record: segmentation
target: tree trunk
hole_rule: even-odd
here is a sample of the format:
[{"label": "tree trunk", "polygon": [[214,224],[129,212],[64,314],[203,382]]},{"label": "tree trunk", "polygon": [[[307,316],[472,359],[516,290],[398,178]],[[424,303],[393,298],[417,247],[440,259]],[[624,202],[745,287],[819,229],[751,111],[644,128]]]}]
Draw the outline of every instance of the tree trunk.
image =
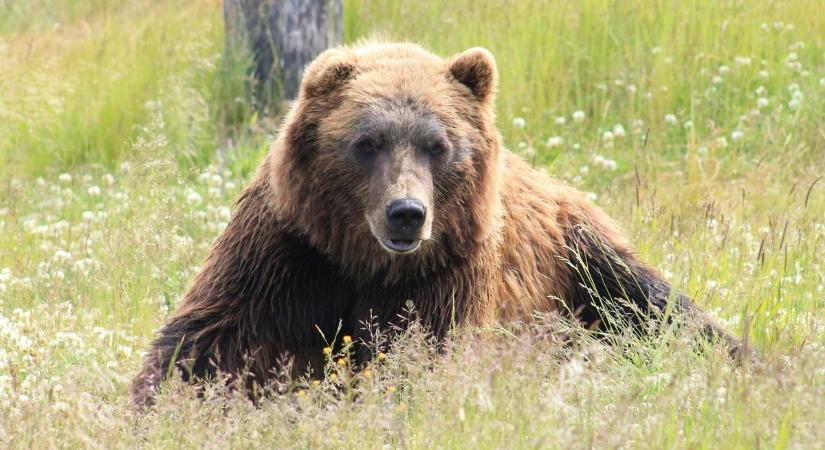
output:
[{"label": "tree trunk", "polygon": [[297,96],[301,78],[305,66],[324,50],[342,42],[342,0],[224,0],[224,13],[228,50],[233,51],[243,44],[251,51],[252,57],[251,77],[257,106],[261,109],[265,109],[278,99],[292,100]]}]

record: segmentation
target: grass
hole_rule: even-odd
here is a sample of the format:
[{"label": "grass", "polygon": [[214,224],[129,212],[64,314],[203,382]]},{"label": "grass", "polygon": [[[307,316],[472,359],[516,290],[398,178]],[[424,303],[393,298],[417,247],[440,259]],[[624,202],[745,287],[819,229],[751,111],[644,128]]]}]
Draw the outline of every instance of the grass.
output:
[{"label": "grass", "polygon": [[345,35],[348,42],[376,33],[419,42],[445,56],[479,44],[495,52],[500,72],[499,124],[508,146],[547,172],[582,189],[621,223],[642,257],[737,334],[746,334],[765,354],[760,367],[731,366],[716,347],[697,353],[685,336],[669,333],[651,342],[630,340],[623,351],[599,344],[549,318],[517,337],[494,330],[469,330],[452,337],[444,355],[434,355],[422,334],[414,329],[366,378],[331,360],[336,377],[316,386],[294,381],[281,387],[289,392],[255,407],[215,386],[202,401],[187,387],[171,382],[155,410],[143,418],[131,415],[125,393],[148,341],[182,295],[229,216],[232,202],[264,153],[274,121],[256,116],[244,91],[247,56],[224,54],[221,1],[37,0],[27,3],[0,1],[0,443],[6,447],[384,447],[503,447],[798,448],[823,447],[825,410],[825,182],[825,23],[817,1],[558,1],[346,2]]}]

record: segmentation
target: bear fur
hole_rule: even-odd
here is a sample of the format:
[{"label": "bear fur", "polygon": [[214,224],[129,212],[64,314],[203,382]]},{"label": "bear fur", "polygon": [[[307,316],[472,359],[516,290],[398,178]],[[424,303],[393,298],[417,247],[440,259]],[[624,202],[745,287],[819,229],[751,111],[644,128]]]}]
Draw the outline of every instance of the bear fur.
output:
[{"label": "bear fur", "polygon": [[[493,107],[498,74],[492,54],[478,47],[444,60],[413,44],[366,44],[328,50],[307,67],[298,99],[294,102],[266,159],[237,202],[235,214],[219,238],[185,298],[148,349],[143,368],[132,383],[131,396],[136,406],[150,405],[158,385],[174,365],[185,380],[213,378],[219,372],[234,376],[248,387],[266,384],[289,358],[299,372],[319,363],[325,336],[352,335],[359,346],[358,360],[368,360],[366,321],[385,328],[397,324],[410,300],[418,320],[437,337],[443,337],[451,326],[487,326],[515,321],[528,322],[535,312],[571,312],[588,327],[640,326],[645,314],[660,312],[672,301],[674,309],[700,318],[709,336],[721,338],[736,350],[741,344],[711,322],[686,297],[674,293],[658,273],[637,259],[611,219],[574,189],[540,174],[500,144]],[[390,252],[377,237],[388,191],[416,191],[429,211],[418,249],[409,253]],[[612,320],[603,313],[605,306],[623,316],[621,321]],[[360,150],[352,148],[359,135],[371,140]]]}]

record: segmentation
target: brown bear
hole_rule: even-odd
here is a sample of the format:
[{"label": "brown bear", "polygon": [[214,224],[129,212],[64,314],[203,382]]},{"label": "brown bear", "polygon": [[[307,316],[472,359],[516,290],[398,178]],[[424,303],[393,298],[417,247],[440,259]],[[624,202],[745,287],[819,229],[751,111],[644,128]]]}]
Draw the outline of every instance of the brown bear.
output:
[{"label": "brown bear", "polygon": [[[687,297],[672,293],[667,281],[635,257],[611,220],[577,191],[542,175],[502,146],[493,111],[498,72],[492,54],[478,47],[444,60],[414,44],[371,44],[327,50],[307,67],[299,93],[269,153],[237,203],[234,217],[220,236],[194,284],[149,349],[144,365],[131,387],[132,400],[139,406],[151,404],[156,387],[175,365],[186,380],[208,378],[220,372],[242,378],[246,384],[265,384],[288,356],[299,369],[318,362],[324,342],[321,335],[350,334],[367,349],[366,321],[382,327],[397,325],[408,302],[413,302],[416,318],[438,338],[452,326],[483,326],[512,321],[529,321],[535,312],[572,311],[585,325],[609,329],[610,324],[640,325],[647,314],[662,311],[671,300],[675,309],[701,318],[708,335],[723,339],[735,352],[741,344],[698,311]],[[370,359],[369,351],[358,351],[359,360]],[[619,321],[610,318],[607,310],[618,312]]]}]

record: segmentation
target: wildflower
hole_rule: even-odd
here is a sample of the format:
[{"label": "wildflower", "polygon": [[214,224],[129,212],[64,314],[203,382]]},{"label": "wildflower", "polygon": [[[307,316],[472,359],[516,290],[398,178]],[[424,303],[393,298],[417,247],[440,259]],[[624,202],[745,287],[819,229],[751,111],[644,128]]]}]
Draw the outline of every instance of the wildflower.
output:
[{"label": "wildflower", "polygon": [[735,62],[737,65],[744,66],[750,66],[752,61],[750,57],[739,56],[735,56]]},{"label": "wildflower", "polygon": [[198,204],[202,202],[202,198],[200,194],[193,190],[192,190],[188,193],[187,197],[187,201],[188,203],[193,205]]},{"label": "wildflower", "polygon": [[387,387],[387,391],[391,393],[394,393],[396,391],[396,387],[393,385],[391,385]]},{"label": "wildflower", "polygon": [[90,196],[97,196],[101,195],[101,188],[95,185],[88,187],[87,191]]},{"label": "wildflower", "polygon": [[651,49],[651,53],[654,54],[659,54],[661,52],[661,48],[659,47],[654,47]]},{"label": "wildflower", "polygon": [[372,375],[371,369],[367,368],[362,371],[363,378],[371,379]]},{"label": "wildflower", "polygon": [[558,136],[554,136],[549,138],[546,145],[550,148],[555,148],[561,146],[564,142],[562,137]]},{"label": "wildflower", "polygon": [[378,362],[379,361],[384,361],[386,359],[386,355],[382,352],[379,352],[377,355]]},{"label": "wildflower", "polygon": [[323,350],[323,354],[326,355],[331,355],[332,351],[331,347],[324,347]]},{"label": "wildflower", "polygon": [[605,131],[602,135],[602,140],[606,142],[607,143],[612,143],[612,142],[614,139],[614,134],[610,131]]},{"label": "wildflower", "polygon": [[769,101],[768,99],[764,97],[761,97],[757,99],[757,107],[761,109],[762,108],[766,107],[769,105]]},{"label": "wildflower", "polygon": [[585,115],[584,111],[581,110],[577,110],[572,113],[572,117],[575,122],[582,122],[584,121],[586,116]]},{"label": "wildflower", "polygon": [[722,83],[723,79],[719,76],[717,75],[712,78],[712,83],[714,84],[718,84]]},{"label": "wildflower", "polygon": [[300,389],[297,391],[297,395],[300,397],[305,397],[306,393],[304,389]]},{"label": "wildflower", "polygon": [[718,70],[720,75],[724,75],[730,72],[730,67],[725,65],[721,65]]},{"label": "wildflower", "polygon": [[555,118],[554,122],[558,125],[565,125],[566,123],[566,118],[563,116],[559,116]]},{"label": "wildflower", "polygon": [[589,166],[585,165],[584,165],[579,168],[579,172],[584,175],[588,174],[589,172]]},{"label": "wildflower", "polygon": [[315,379],[317,380],[312,380],[311,385],[314,386],[319,386],[320,384],[320,380],[319,380]]},{"label": "wildflower", "polygon": [[716,141],[717,146],[722,147],[727,147],[728,145],[727,139],[724,137],[718,137]]},{"label": "wildflower", "polygon": [[677,117],[673,114],[666,114],[664,118],[665,122],[670,125],[676,125],[678,122]]},{"label": "wildflower", "polygon": [[342,339],[344,344],[349,344],[353,341],[352,340],[351,336],[347,335],[344,335]]},{"label": "wildflower", "polygon": [[697,149],[697,153],[700,155],[705,155],[708,153],[708,149],[706,146],[702,146]]},{"label": "wildflower", "polygon": [[760,78],[767,79],[769,76],[769,72],[766,70],[761,70],[757,73]]},{"label": "wildflower", "polygon": [[760,85],[755,91],[756,94],[760,96],[764,95],[767,91],[767,89],[763,86]]},{"label": "wildflower", "polygon": [[124,162],[120,164],[120,171],[124,173],[126,173],[130,171],[132,167],[131,163],[128,162]]},{"label": "wildflower", "polygon": [[60,174],[58,178],[60,182],[69,183],[72,181],[72,176],[68,173],[62,173],[64,174]]},{"label": "wildflower", "polygon": [[744,137],[744,133],[740,130],[736,130],[731,133],[731,138],[734,142],[738,142],[739,141]]},{"label": "wildflower", "polygon": [[793,99],[788,103],[788,107],[793,110],[799,109],[800,103],[797,99]]},{"label": "wildflower", "polygon": [[522,129],[525,127],[526,123],[525,119],[521,117],[517,117],[513,119],[513,125],[517,128]]},{"label": "wildflower", "polygon": [[107,173],[102,176],[102,180],[103,180],[105,184],[110,186],[114,184],[115,183],[115,179],[113,175]]},{"label": "wildflower", "polygon": [[825,87],[825,78],[821,78],[820,77],[819,82],[820,87]]},{"label": "wildflower", "polygon": [[787,59],[789,61],[797,61],[798,59],[798,54],[795,52],[789,52]]},{"label": "wildflower", "polygon": [[585,198],[590,201],[593,202],[594,202],[597,200],[598,196],[596,193],[592,192],[586,192],[585,194]]},{"label": "wildflower", "polygon": [[691,130],[693,127],[693,122],[690,120],[686,121],[685,121],[683,125],[684,129],[689,130]]},{"label": "wildflower", "polygon": [[62,401],[58,401],[53,404],[52,407],[55,411],[63,413],[67,412],[69,409],[69,407],[67,403]]},{"label": "wildflower", "polygon": [[624,128],[621,124],[615,124],[613,128],[613,135],[618,138],[622,138],[626,136],[626,132]]}]

